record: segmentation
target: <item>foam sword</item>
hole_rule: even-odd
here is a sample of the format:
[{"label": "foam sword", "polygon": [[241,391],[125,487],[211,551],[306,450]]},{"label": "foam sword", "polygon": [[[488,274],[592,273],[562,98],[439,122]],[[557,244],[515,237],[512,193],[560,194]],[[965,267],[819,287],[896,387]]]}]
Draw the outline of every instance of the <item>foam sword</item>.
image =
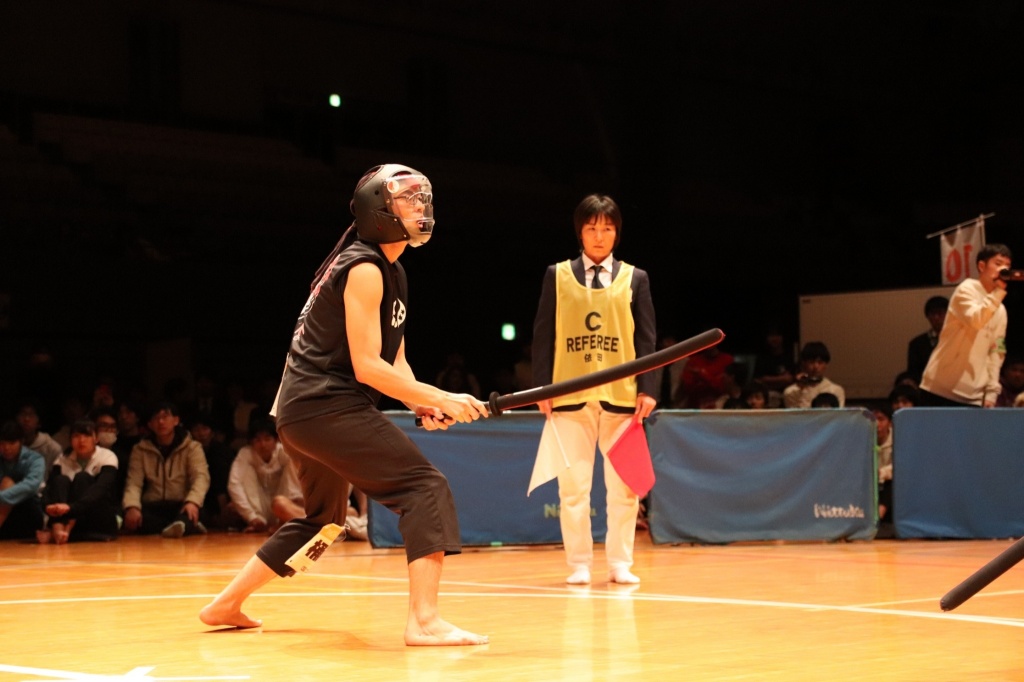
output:
[{"label": "foam sword", "polygon": [[[651,354],[608,368],[560,382],[503,395],[494,392],[490,395],[488,403],[491,416],[500,416],[504,410],[508,410],[533,404],[647,372],[672,363],[720,343],[725,335],[720,329],[714,328]],[[423,421],[417,416],[416,425],[421,426]]]}]

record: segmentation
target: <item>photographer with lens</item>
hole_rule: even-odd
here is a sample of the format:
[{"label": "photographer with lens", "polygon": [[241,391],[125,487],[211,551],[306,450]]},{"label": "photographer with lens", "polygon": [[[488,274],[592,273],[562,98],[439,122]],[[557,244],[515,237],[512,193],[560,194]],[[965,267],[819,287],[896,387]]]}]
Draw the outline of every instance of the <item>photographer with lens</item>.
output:
[{"label": "photographer with lens", "polygon": [[835,396],[842,408],[845,404],[845,391],[841,386],[826,378],[824,374],[831,357],[826,345],[819,341],[812,341],[805,344],[801,350],[799,358],[800,367],[795,377],[795,382],[783,390],[783,405],[787,408],[810,408],[815,397],[824,393],[829,393]]},{"label": "photographer with lens", "polygon": [[961,406],[994,407],[1001,390],[1000,373],[1006,352],[1005,339],[1008,317],[1003,302],[1007,294],[1007,280],[1024,279],[1024,272],[1011,270],[1012,251],[1004,244],[988,244],[980,250],[977,257],[978,277],[966,279],[957,286],[950,299],[945,321],[936,346],[925,369],[920,386],[922,406]]}]

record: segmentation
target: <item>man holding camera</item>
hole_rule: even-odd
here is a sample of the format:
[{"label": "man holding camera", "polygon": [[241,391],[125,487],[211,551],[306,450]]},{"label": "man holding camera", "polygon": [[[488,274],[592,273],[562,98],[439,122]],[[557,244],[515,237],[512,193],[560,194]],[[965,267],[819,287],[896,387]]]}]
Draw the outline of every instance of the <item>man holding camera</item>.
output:
[{"label": "man holding camera", "polygon": [[1008,316],[1002,303],[1007,293],[1007,276],[1012,277],[1010,248],[1002,244],[987,244],[977,255],[978,278],[967,278],[957,286],[950,299],[945,321],[936,346],[925,369],[920,386],[921,406],[973,406],[994,407],[1001,390],[1000,373],[1006,351],[1005,340]]},{"label": "man holding camera", "polygon": [[829,393],[835,396],[839,407],[845,406],[845,393],[844,389],[824,376],[825,370],[831,358],[828,348],[823,342],[814,341],[804,344],[799,357],[800,367],[794,382],[783,391],[783,405],[787,408],[810,408],[815,398],[820,394]]}]

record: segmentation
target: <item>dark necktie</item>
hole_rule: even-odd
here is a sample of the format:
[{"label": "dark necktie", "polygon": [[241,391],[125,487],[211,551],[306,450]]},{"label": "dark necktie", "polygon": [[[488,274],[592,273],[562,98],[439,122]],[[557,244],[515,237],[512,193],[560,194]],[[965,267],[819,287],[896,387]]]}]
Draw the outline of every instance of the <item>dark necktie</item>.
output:
[{"label": "dark necktie", "polygon": [[602,269],[599,265],[595,265],[591,268],[594,274],[591,285],[591,289],[602,289],[603,285],[600,280],[599,275]]}]

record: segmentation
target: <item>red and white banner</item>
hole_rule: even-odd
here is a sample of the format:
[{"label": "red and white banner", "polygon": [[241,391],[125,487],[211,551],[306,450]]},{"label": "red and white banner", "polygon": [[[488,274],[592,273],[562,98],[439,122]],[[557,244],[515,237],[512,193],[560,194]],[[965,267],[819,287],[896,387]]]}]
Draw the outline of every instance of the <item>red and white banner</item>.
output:
[{"label": "red and white banner", "polygon": [[955,285],[967,278],[978,276],[977,263],[977,255],[985,243],[984,224],[984,218],[979,217],[972,225],[941,235],[940,242],[942,273],[942,284],[947,285]]}]

